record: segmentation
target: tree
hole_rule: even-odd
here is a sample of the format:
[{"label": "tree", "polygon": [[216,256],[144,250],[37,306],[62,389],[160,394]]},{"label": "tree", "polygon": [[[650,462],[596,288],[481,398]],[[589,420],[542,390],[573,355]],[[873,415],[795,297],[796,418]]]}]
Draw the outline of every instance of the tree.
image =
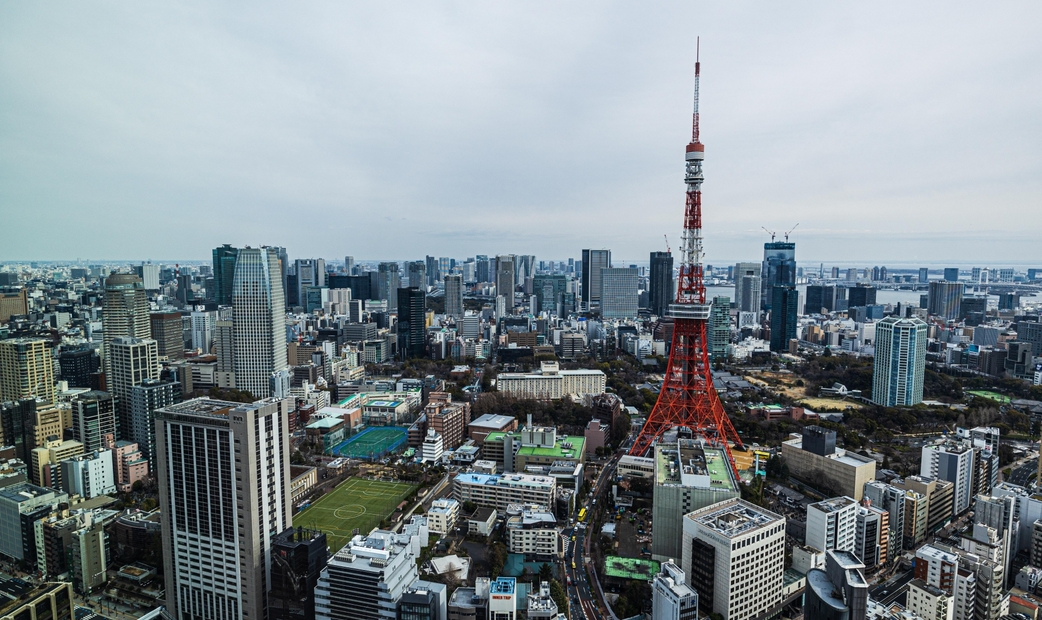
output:
[{"label": "tree", "polygon": [[555,579],[550,579],[550,591],[551,597],[557,605],[559,611],[563,612],[568,609],[568,604],[567,595],[564,588],[560,582]]},{"label": "tree", "polygon": [[551,568],[549,564],[544,563],[539,567],[538,578],[540,582],[549,581],[553,578],[553,573]]}]

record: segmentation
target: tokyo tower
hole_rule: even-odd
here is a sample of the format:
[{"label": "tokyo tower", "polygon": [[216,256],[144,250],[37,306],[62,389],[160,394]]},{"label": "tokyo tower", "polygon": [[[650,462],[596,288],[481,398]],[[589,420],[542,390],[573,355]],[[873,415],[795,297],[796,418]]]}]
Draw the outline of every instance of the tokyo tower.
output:
[{"label": "tokyo tower", "polygon": [[723,450],[737,478],[738,472],[727,441],[731,441],[739,448],[744,448],[740,439],[725,411],[712,383],[707,336],[707,322],[710,316],[711,304],[707,303],[703,272],[701,185],[703,181],[702,162],[704,158],[704,147],[699,138],[699,84],[700,64],[696,53],[692,139],[686,148],[686,204],[681,247],[682,253],[675,303],[669,306],[669,313],[675,320],[670,355],[663,385],[656,403],[628,454],[644,457],[665,432],[675,427],[687,428],[697,437]]}]

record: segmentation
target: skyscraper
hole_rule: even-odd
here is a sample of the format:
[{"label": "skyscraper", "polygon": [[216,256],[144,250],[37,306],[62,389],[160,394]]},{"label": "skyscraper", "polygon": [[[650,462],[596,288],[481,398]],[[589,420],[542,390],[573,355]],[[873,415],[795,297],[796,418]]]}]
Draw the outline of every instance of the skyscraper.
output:
[{"label": "skyscraper", "polygon": [[104,368],[106,373],[108,390],[112,390],[109,346],[112,340],[119,337],[151,338],[151,322],[148,302],[143,283],[138,276],[130,274],[112,274],[105,280],[105,287],[103,313],[103,338]]},{"label": "skyscraper", "polygon": [[868,306],[876,304],[876,298],[877,290],[875,287],[864,285],[857,286],[848,288],[847,292],[848,298],[848,308]]},{"label": "skyscraper", "polygon": [[240,250],[235,268],[232,303],[233,309],[234,371],[236,388],[250,393],[256,398],[266,398],[271,394],[270,379],[273,374],[287,369],[286,334],[284,298],[278,253],[272,247],[253,248],[247,247]]},{"label": "skyscraper", "polygon": [[353,275],[355,266],[355,260],[353,256],[345,256],[345,266],[344,271],[346,275]]},{"label": "skyscraper", "polygon": [[795,286],[796,278],[795,243],[786,241],[782,242],[772,241],[764,244],[764,258],[762,268],[762,278],[761,297],[764,310],[770,309],[773,302],[774,296],[772,289],[777,286]]},{"label": "skyscraper", "polygon": [[[273,535],[292,527],[289,466],[290,440],[288,423],[291,401],[272,399],[245,404],[201,398],[156,410],[156,457],[162,521],[163,552],[167,607],[174,617],[201,620],[261,619],[267,617],[266,598],[270,587]],[[242,267],[255,268],[255,258],[242,261],[248,248],[242,250],[235,274],[238,292]],[[275,258],[269,268],[278,276]],[[276,287],[281,294],[281,278]]]},{"label": "skyscraper", "polygon": [[651,313],[660,317],[665,317],[670,303],[674,302],[675,292],[675,285],[673,277],[673,258],[670,252],[650,252],[649,302],[649,309]]},{"label": "skyscraper", "polygon": [[415,551],[407,538],[386,530],[374,530],[367,535],[357,535],[331,558],[322,572],[315,591],[316,617],[320,620],[355,620],[396,619],[398,604],[405,591],[418,577]]},{"label": "skyscraper", "polygon": [[[425,357],[425,314],[426,294],[422,288],[399,288],[396,293],[399,301],[397,329],[398,337],[398,350],[403,359]],[[460,276],[449,276],[458,278]]]},{"label": "skyscraper", "polygon": [[0,341],[0,402],[4,401],[37,398],[53,403],[55,396],[54,365],[50,348],[47,340],[34,338],[14,338]]},{"label": "skyscraper", "polygon": [[595,308],[599,308],[601,300],[601,280],[600,271],[611,266],[611,250],[602,250],[582,249],[581,298],[583,310],[588,311]]},{"label": "skyscraper", "polygon": [[[131,396],[133,387],[150,380],[158,380],[160,372],[156,341],[150,338],[145,339],[125,337],[120,337],[111,341],[109,345],[110,364],[111,374],[109,378],[110,391],[116,398],[116,406],[119,419],[119,439],[134,441],[135,429],[132,415]],[[142,431],[138,430],[137,434],[141,437]]]},{"label": "skyscraper", "polygon": [[959,268],[944,268],[943,273],[943,277],[944,281],[949,282],[958,282],[959,278]]},{"label": "skyscraper", "polygon": [[964,285],[958,282],[940,281],[933,281],[929,283],[928,302],[928,314],[947,320],[953,320],[960,317],[961,303],[964,293]]},{"label": "skyscraper", "polygon": [[514,266],[514,255],[497,256],[496,263],[496,278],[495,280],[497,296],[504,297],[506,305],[506,312],[511,312],[514,306],[515,277]]},{"label": "skyscraper", "polygon": [[735,295],[736,310],[740,312],[759,312],[761,307],[762,265],[758,263],[737,263],[734,269]]},{"label": "skyscraper", "polygon": [[445,314],[451,317],[460,318],[463,314],[463,277],[459,274],[450,274],[445,277]]},{"label": "skyscraper", "polygon": [[296,294],[297,305],[306,306],[306,293],[309,288],[326,286],[326,278],[325,263],[324,259],[297,259],[295,262],[296,284],[297,289]]},{"label": "skyscraper", "polygon": [[213,259],[214,299],[218,305],[230,305],[232,301],[233,279],[235,266],[238,253],[238,250],[227,243],[213,250]]},{"label": "skyscraper", "polygon": [[397,293],[400,286],[400,279],[399,264],[396,262],[383,262],[378,265],[378,277],[377,281],[378,285],[377,298],[388,301],[388,310],[394,313],[398,308],[398,304]]},{"label": "skyscraper", "polygon": [[425,270],[428,286],[434,286],[437,281],[438,262],[436,258],[432,256],[425,256]]},{"label": "skyscraper", "polygon": [[124,428],[120,430],[128,440],[136,443],[145,457],[149,459],[149,471],[155,471],[155,428],[153,412],[158,409],[172,405],[180,401],[182,397],[181,383],[175,381],[171,382],[148,379],[130,389],[130,429]]},{"label": "skyscraper", "polygon": [[771,331],[770,350],[776,352],[788,350],[789,341],[798,337],[797,327],[798,307],[798,292],[794,286],[776,285],[771,287],[772,294],[771,315],[770,321]]},{"label": "skyscraper", "polygon": [[919,269],[918,274],[918,282],[924,284],[929,282],[929,269],[924,267]]},{"label": "skyscraper", "polygon": [[823,311],[830,312],[835,310],[836,287],[829,285],[809,285],[806,290],[806,298],[804,312],[806,314],[819,314]]},{"label": "skyscraper", "polygon": [[636,318],[638,311],[638,270],[634,268],[616,268],[606,267],[599,270],[601,282],[599,288],[601,317],[607,319]]},{"label": "skyscraper", "polygon": [[922,401],[927,343],[927,324],[916,317],[909,319],[893,317],[886,317],[876,323],[876,333],[872,400],[877,404],[888,407],[903,406],[912,406]]},{"label": "skyscraper", "polygon": [[425,261],[412,261],[407,264],[408,286],[411,287],[426,289],[427,285],[427,273]]}]

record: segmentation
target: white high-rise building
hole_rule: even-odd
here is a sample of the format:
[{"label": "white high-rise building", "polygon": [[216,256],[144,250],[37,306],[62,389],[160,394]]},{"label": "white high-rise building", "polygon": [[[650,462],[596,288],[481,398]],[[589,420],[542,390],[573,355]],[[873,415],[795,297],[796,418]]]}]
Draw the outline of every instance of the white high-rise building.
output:
[{"label": "white high-rise building", "polygon": [[785,546],[785,518],[743,500],[733,498],[687,514],[684,518],[682,568],[690,586],[697,591],[702,606],[719,614],[726,620],[742,620],[760,616],[781,602],[783,582]]},{"label": "white high-rise building", "polygon": [[217,315],[216,311],[195,310],[191,313],[192,337],[192,346],[201,350],[204,355],[210,353],[214,343]]},{"label": "white high-rise building", "polygon": [[432,428],[427,430],[427,435],[424,440],[422,446],[422,462],[439,463],[442,459],[444,452],[444,443],[441,435]]},{"label": "white high-rise building", "polygon": [[952,482],[954,486],[953,515],[959,515],[969,507],[974,494],[973,487],[974,452],[971,447],[950,442],[928,445],[922,447],[921,468],[920,475],[932,477]]},{"label": "white high-rise building", "polygon": [[445,290],[445,314],[451,317],[459,318],[463,316],[464,309],[463,304],[463,277],[459,274],[450,274],[445,276],[444,282]]},{"label": "white high-rise building", "polygon": [[159,380],[161,368],[158,357],[158,344],[154,339],[148,338],[118,337],[112,340],[108,345],[109,374],[108,383],[111,393],[116,397],[116,408],[118,416],[118,438],[132,441],[135,440],[132,406],[132,396],[133,388],[145,382]]},{"label": "white high-rise building", "polygon": [[102,449],[89,454],[76,456],[65,460],[61,462],[62,477],[62,489],[71,496],[76,495],[87,499],[116,492],[116,481],[113,454],[110,449]]},{"label": "white high-rise building", "polygon": [[843,496],[807,505],[806,545],[823,552],[830,550],[853,551],[856,543],[858,503],[851,498]]},{"label": "white high-rise building", "polygon": [[148,300],[144,284],[138,276],[130,274],[117,274],[109,275],[105,282],[104,304],[102,317],[103,325],[103,340],[104,368],[108,382],[108,389],[112,391],[112,381],[109,346],[112,340],[119,337],[128,337],[144,339],[151,338],[151,323]]},{"label": "white high-rise building", "polygon": [[686,582],[684,572],[672,562],[667,561],[661,565],[661,572],[655,575],[652,584],[652,620],[698,620],[698,594]]},{"label": "white high-rise building", "polygon": [[155,410],[157,476],[162,514],[162,534],[167,608],[175,618],[191,618],[197,620],[259,620],[266,617],[266,596],[270,587],[272,535],[291,527],[289,401],[270,399],[247,404],[199,398]]},{"label": "white high-rise building", "polygon": [[317,620],[359,620],[396,619],[398,602],[409,586],[418,579],[415,553],[409,539],[388,531],[374,530],[367,536],[357,535],[331,558],[322,572],[315,590],[315,612]]},{"label": "white high-rise building", "polygon": [[908,318],[886,317],[876,323],[876,333],[872,399],[877,404],[889,407],[903,406],[909,407],[922,402],[927,344],[927,324],[918,318]]},{"label": "white high-rise building", "polygon": [[286,338],[285,307],[280,263],[276,248],[247,248],[239,249],[234,273],[232,298],[234,335],[234,377],[236,389],[247,391],[257,398],[267,398],[271,393],[270,380],[273,374],[288,369]]}]

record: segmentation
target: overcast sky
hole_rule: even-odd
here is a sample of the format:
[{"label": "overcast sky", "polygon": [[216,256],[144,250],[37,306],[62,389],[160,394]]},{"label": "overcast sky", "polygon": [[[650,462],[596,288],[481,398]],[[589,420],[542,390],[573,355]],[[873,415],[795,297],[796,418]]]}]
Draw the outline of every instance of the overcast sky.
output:
[{"label": "overcast sky", "polygon": [[672,3],[601,2],[321,3],[2,3],[0,14],[0,259],[204,259],[218,243],[286,245],[291,257],[409,258],[526,252],[544,260],[578,257],[583,247],[610,247],[616,259],[638,260],[679,240],[684,200],[683,151],[689,138],[695,35],[702,37],[702,140],[705,144],[704,226],[709,263],[759,259],[767,235],[760,226],[784,232],[794,225],[799,261],[1042,261],[1042,3],[745,3],[684,1]]}]

